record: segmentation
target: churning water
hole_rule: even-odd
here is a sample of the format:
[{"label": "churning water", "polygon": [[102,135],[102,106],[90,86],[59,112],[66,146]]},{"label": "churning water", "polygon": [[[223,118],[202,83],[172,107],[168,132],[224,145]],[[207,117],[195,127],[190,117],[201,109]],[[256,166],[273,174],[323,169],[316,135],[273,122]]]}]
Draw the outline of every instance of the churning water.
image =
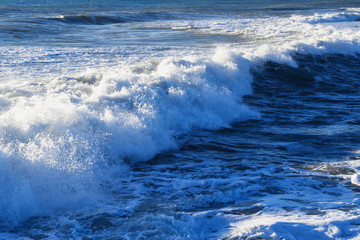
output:
[{"label": "churning water", "polygon": [[214,1],[68,1],[0,1],[0,239],[359,239],[360,228],[360,1]]}]

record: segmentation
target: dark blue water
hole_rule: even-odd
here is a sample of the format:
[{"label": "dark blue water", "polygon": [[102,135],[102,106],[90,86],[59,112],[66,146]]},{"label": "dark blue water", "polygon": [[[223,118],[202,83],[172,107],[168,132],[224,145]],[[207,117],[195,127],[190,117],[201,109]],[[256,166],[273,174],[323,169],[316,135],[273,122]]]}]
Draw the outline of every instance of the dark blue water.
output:
[{"label": "dark blue water", "polygon": [[360,1],[194,1],[0,1],[0,239],[359,239],[360,133]]}]

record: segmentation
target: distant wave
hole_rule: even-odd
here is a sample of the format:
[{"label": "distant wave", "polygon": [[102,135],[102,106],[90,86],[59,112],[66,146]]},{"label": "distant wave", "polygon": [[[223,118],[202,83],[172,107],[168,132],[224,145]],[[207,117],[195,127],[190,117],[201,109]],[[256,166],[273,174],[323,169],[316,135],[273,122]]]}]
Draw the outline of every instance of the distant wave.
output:
[{"label": "distant wave", "polygon": [[81,15],[67,15],[69,16],[64,16],[50,17],[46,19],[57,21],[70,24],[80,24],[99,25],[112,24],[129,22],[131,20],[124,18],[120,17],[104,16]]},{"label": "distant wave", "polygon": [[132,22],[137,22],[152,21],[160,19],[169,19],[174,18],[175,14],[166,13],[148,12],[144,12],[140,13],[130,14],[125,14],[122,16],[117,16],[95,15],[88,15],[84,14],[74,15],[63,15],[52,17],[44,18],[49,20],[61,22],[69,24],[94,25],[101,25],[112,24]]},{"label": "distant wave", "polygon": [[348,9],[342,12],[330,13],[316,14],[307,20],[307,22],[312,24],[323,23],[342,22],[349,22],[360,21],[360,10],[358,9]]}]

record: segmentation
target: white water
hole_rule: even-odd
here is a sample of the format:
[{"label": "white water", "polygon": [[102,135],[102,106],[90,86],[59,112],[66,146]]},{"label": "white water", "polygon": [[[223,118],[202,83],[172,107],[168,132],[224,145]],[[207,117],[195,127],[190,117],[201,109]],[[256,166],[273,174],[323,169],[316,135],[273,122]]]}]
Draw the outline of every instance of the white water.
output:
[{"label": "white water", "polygon": [[[145,47],[139,49],[127,47],[91,48],[87,49],[22,47],[0,48],[0,75],[0,179],[4,184],[0,188],[0,219],[2,224],[10,226],[28,217],[74,210],[84,204],[89,206],[102,200],[114,189],[121,190],[120,179],[132,176],[123,161],[146,161],[163,151],[178,147],[178,137],[195,129],[216,129],[227,126],[234,121],[260,118],[260,113],[250,109],[242,103],[242,97],[251,93],[252,76],[250,71],[253,66],[261,67],[262,63],[269,60],[296,66],[291,56],[296,52],[308,54],[338,53],[343,54],[359,53],[360,33],[359,9],[349,9],[338,12],[319,12],[307,15],[275,16],[265,16],[261,18],[252,18],[144,23],[138,23],[142,26],[168,28],[178,31],[189,31],[193,34],[222,35],[240,35],[240,43],[233,43],[221,47],[192,49]],[[277,199],[270,199],[265,205],[274,205],[274,212],[268,212],[260,215],[235,218],[218,216],[209,230],[226,219],[234,227],[229,236],[257,236],[273,238],[282,237],[292,238],[300,228],[293,230],[293,225],[282,223],[304,224],[327,236],[334,238],[343,224],[349,228],[351,218],[357,220],[356,212],[341,214],[337,211],[322,217],[300,213],[296,216],[276,210]],[[156,221],[169,222],[169,229],[179,235],[199,230],[202,221],[206,218],[206,213],[200,213],[188,219],[173,220],[165,216],[156,216],[153,223],[146,217],[137,221],[139,225],[149,222],[156,226]],[[206,196],[197,202],[217,200],[224,203],[236,194],[240,198],[245,190],[231,190],[225,195]],[[173,187],[180,190],[191,187],[194,182],[173,180]],[[230,184],[235,180],[243,181],[240,176],[228,182],[206,183],[213,188],[218,184]],[[339,176],[357,185],[357,175],[349,176]],[[303,235],[305,240],[311,235]]]},{"label": "white water", "polygon": [[[258,114],[241,104],[241,96],[251,93],[250,63],[241,57],[219,50],[210,60],[193,56],[178,58],[167,57],[133,64],[105,66],[92,69],[61,73],[40,73],[40,78],[27,79],[21,76],[14,76],[3,84],[1,89],[3,110],[0,119],[2,163],[4,164],[2,176],[12,190],[2,189],[6,197],[1,200],[2,208],[6,209],[2,215],[2,220],[17,219],[39,213],[45,207],[50,209],[70,205],[68,201],[77,202],[96,193],[100,184],[107,180],[110,168],[123,168],[121,161],[125,159],[132,161],[147,160],[160,152],[178,146],[174,138],[194,128],[215,128],[226,126],[235,119],[257,118]],[[24,51],[35,51],[30,47]],[[29,74],[38,76],[37,72]],[[20,54],[31,54],[23,51]]]}]

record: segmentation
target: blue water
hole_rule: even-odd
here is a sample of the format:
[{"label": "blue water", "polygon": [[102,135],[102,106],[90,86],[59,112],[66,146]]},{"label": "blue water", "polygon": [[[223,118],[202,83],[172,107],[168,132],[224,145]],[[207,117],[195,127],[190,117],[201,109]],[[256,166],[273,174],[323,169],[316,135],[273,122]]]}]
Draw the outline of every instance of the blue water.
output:
[{"label": "blue water", "polygon": [[360,1],[130,1],[0,1],[0,239],[358,239],[360,230],[359,206],[360,178]]}]

